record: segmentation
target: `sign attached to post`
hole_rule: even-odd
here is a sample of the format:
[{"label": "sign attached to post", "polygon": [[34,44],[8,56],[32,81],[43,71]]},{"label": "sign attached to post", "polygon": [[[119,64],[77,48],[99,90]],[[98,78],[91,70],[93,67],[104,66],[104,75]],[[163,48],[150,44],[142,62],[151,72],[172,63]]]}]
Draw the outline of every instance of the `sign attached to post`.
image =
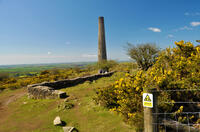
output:
[{"label": "sign attached to post", "polygon": [[153,94],[147,93],[143,93],[143,106],[146,107],[153,108]]}]

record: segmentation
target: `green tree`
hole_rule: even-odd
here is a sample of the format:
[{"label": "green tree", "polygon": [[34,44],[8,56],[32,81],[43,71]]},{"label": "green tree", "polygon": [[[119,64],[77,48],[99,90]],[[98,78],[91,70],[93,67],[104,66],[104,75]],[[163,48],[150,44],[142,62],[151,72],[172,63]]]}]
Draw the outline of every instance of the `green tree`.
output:
[{"label": "green tree", "polygon": [[150,43],[146,43],[137,45],[133,45],[129,43],[127,45],[127,56],[128,54],[131,58],[132,59],[138,64],[139,68],[141,68],[141,69],[146,71],[146,70],[154,64],[155,60],[158,55],[159,50],[160,51],[158,47],[154,44]]},{"label": "green tree", "polygon": [[9,74],[7,73],[0,73],[0,81],[1,81],[5,80],[9,78]]},{"label": "green tree", "polygon": [[113,68],[118,64],[116,61],[112,60],[104,60],[102,61],[97,63],[97,67],[100,69],[107,71],[108,71]]},{"label": "green tree", "polygon": [[197,40],[195,41],[200,43],[200,40]]}]

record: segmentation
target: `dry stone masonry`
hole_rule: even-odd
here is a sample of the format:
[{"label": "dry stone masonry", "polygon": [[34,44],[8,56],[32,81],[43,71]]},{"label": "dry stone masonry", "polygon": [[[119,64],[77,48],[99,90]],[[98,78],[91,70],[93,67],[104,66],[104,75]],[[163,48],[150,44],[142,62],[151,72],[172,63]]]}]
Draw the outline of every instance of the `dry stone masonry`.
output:
[{"label": "dry stone masonry", "polygon": [[28,94],[29,98],[38,99],[50,99],[61,98],[65,98],[67,96],[66,93],[58,90],[54,90],[54,88],[50,88],[52,87],[37,85],[39,86],[29,85],[28,88]]},{"label": "dry stone masonry", "polygon": [[107,77],[111,76],[114,72],[107,72],[109,73],[100,74],[96,74],[88,76],[75,78],[73,79],[68,79],[52,82],[46,82],[30,85],[27,86],[28,92],[28,94],[29,98],[38,99],[51,99],[62,98],[66,98],[67,96],[65,92],[59,90],[59,89],[66,88],[72,86],[74,86],[78,84],[82,83],[86,81],[90,81],[97,80],[99,78],[103,77]]}]

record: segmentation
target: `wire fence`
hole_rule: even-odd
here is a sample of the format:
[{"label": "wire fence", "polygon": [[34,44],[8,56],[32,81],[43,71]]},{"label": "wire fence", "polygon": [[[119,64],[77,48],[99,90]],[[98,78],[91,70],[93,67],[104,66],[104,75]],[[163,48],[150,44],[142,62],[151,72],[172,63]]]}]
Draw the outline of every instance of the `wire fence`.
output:
[{"label": "wire fence", "polygon": [[[196,132],[200,132],[200,98],[198,100],[192,101],[181,101],[177,100],[173,102],[168,101],[158,102],[160,104],[171,104],[180,106],[189,105],[194,105],[198,107],[199,107],[196,112],[192,110],[190,111],[183,111],[168,113],[170,112],[160,112],[158,109],[157,113],[153,113],[153,117],[154,116],[158,119],[151,125],[155,125],[159,127],[157,128],[159,132]],[[152,90],[149,92],[155,93],[155,92],[159,93],[164,92],[173,92],[174,95],[177,92],[198,92],[196,93],[200,94],[200,89],[175,89],[173,90]],[[184,95],[183,98],[186,98],[187,95]],[[194,122],[194,118],[195,120],[195,121],[199,120],[199,122]],[[188,107],[187,110],[189,109],[190,110]]]}]

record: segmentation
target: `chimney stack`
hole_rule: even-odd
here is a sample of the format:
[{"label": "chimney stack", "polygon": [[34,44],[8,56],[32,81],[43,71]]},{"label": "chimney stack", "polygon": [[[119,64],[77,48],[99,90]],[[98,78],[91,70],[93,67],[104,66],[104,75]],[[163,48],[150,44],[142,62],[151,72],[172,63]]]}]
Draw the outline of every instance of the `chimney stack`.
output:
[{"label": "chimney stack", "polygon": [[105,33],[104,21],[104,17],[99,17],[99,21],[98,34],[98,62],[102,62],[104,59],[106,61],[107,60],[106,49]]}]

